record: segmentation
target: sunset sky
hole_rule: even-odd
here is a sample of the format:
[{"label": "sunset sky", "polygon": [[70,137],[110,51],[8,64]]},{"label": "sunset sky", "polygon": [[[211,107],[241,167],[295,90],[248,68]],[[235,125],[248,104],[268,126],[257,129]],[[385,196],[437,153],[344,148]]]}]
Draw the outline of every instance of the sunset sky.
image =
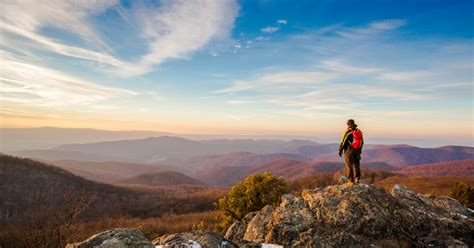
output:
[{"label": "sunset sky", "polygon": [[148,1],[73,1],[59,0],[27,1],[1,1],[0,40],[0,57],[1,127],[82,127],[112,130],[151,130],[183,133],[312,135],[326,137],[342,133],[347,118],[354,118],[364,132],[373,137],[444,139],[446,143],[473,144],[473,71],[474,67],[473,40],[474,20],[473,1],[277,1],[270,0],[226,1],[222,0]]}]

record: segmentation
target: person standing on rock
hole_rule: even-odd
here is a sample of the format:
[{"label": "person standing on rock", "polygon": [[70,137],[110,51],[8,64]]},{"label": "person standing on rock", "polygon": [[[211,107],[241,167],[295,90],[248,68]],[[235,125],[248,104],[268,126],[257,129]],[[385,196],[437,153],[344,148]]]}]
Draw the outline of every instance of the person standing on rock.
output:
[{"label": "person standing on rock", "polygon": [[362,132],[357,127],[353,119],[349,119],[347,122],[348,127],[342,137],[342,140],[339,147],[339,156],[342,157],[343,152],[344,154],[346,175],[348,179],[351,183],[359,183],[361,175],[360,170],[360,162],[363,144],[364,144]]}]

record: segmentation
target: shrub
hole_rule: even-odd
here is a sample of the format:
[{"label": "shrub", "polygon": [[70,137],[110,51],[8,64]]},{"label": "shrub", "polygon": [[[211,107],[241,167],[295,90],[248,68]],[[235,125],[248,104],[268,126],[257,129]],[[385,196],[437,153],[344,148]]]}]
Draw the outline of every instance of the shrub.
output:
[{"label": "shrub", "polygon": [[286,183],[283,178],[273,176],[270,172],[265,172],[260,174],[256,174],[249,176],[241,182],[231,188],[228,194],[224,197],[218,200],[217,205],[223,216],[223,221],[217,228],[218,231],[223,232],[236,220],[240,220],[247,214],[254,211],[257,211],[269,204],[274,204],[279,202],[281,197],[286,191]]},{"label": "shrub", "polygon": [[461,182],[456,182],[452,187],[451,189],[450,196],[456,199],[461,203],[466,206],[472,209],[474,209],[474,187],[473,187]]}]

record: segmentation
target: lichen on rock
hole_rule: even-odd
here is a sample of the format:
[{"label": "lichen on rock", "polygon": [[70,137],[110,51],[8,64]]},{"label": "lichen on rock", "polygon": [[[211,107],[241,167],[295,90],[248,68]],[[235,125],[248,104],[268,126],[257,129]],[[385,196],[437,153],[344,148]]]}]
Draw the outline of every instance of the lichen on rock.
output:
[{"label": "lichen on rock", "polygon": [[142,232],[137,229],[123,228],[116,228],[99,233],[92,236],[86,240],[81,242],[66,245],[66,248],[154,248],[155,246],[146,238]]},{"label": "lichen on rock", "polygon": [[179,233],[169,234],[159,237],[152,241],[152,243],[158,246],[165,247],[191,247],[214,248],[216,247],[221,248],[237,248],[237,245],[230,241],[224,238],[216,232],[205,230],[201,231],[194,231]]},{"label": "lichen on rock", "polygon": [[232,230],[245,230],[244,235],[231,235],[227,237],[238,244],[247,242],[279,244],[285,247],[361,247],[374,246],[383,247],[418,246],[422,247],[431,245],[445,247],[453,245],[473,247],[474,243],[474,219],[471,211],[452,198],[441,196],[420,195],[413,192],[404,187],[396,186],[389,192],[381,188],[366,184],[344,184],[306,190],[300,196],[288,195],[282,196],[281,203],[277,206],[267,206],[258,212],[251,215],[252,219],[233,223]]}]

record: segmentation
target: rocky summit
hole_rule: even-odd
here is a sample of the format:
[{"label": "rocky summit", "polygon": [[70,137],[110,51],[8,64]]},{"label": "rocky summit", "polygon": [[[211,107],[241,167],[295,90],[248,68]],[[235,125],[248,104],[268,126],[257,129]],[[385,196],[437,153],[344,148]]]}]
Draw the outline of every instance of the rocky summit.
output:
[{"label": "rocky summit", "polygon": [[224,237],[212,231],[196,231],[166,235],[149,242],[137,229],[116,229],[97,234],[85,241],[68,246],[71,247],[181,247],[242,247],[474,247],[474,212],[454,199],[444,196],[420,195],[397,185],[388,192],[381,188],[366,184],[343,184],[306,190],[299,196],[288,194],[282,196],[280,204],[274,206],[268,205],[259,211],[247,214],[243,219],[234,223],[227,231]]},{"label": "rocky summit", "polygon": [[236,221],[227,231],[225,238],[233,241],[237,244],[243,244],[247,242],[280,244],[285,247],[458,247],[474,247],[474,218],[472,210],[462,205],[457,201],[451,198],[443,196],[420,195],[397,185],[389,192],[367,184],[343,184],[307,190],[300,196],[289,194],[282,196],[281,203],[276,206],[268,205],[259,211],[250,213],[240,221]]}]

